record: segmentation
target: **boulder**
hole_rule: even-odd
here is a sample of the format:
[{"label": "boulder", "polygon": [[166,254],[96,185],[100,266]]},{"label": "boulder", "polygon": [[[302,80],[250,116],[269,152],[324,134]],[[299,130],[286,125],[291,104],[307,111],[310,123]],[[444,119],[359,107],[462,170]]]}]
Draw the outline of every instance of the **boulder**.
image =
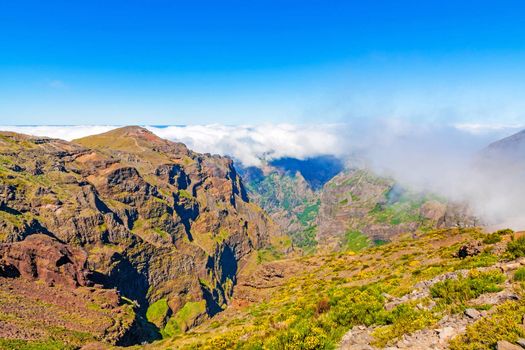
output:
[{"label": "boulder", "polygon": [[451,338],[456,335],[457,332],[456,331],[453,327],[449,326],[446,326],[439,331],[439,338],[442,340],[447,340]]},{"label": "boulder", "polygon": [[520,346],[516,345],[504,340],[500,340],[502,341],[498,341],[497,344],[496,349],[499,350],[522,350],[524,349]]},{"label": "boulder", "polygon": [[481,242],[470,242],[460,247],[458,251],[455,255],[455,257],[461,258],[465,258],[469,256],[473,256],[477,255],[481,253],[482,246]]},{"label": "boulder", "polygon": [[481,315],[481,313],[477,310],[473,308],[467,308],[464,312],[464,314],[468,317],[472,319],[476,319],[480,317]]}]

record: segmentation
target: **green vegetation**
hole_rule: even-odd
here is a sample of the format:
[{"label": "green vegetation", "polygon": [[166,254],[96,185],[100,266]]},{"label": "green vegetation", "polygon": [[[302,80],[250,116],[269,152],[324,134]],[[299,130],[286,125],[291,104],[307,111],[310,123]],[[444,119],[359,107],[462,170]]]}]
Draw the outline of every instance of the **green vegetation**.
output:
[{"label": "green vegetation", "polygon": [[195,319],[206,312],[206,303],[204,300],[197,302],[188,302],[173,316],[169,319],[165,327],[161,332],[161,333],[164,338],[173,336],[179,333],[184,332],[192,325]]},{"label": "green vegetation", "polygon": [[304,210],[301,213],[297,214],[297,217],[302,226],[308,226],[312,220],[314,220],[317,216],[319,211],[320,201],[321,200],[318,200],[314,203],[306,206]]},{"label": "green vegetation", "polygon": [[[198,333],[181,333],[172,340],[165,340],[165,347],[202,350],[223,349],[334,349],[344,334],[357,325],[374,326],[372,346],[381,347],[390,346],[404,335],[421,329],[432,328],[438,320],[469,305],[470,300],[484,293],[500,290],[500,285],[506,277],[496,270],[483,271],[473,270],[466,276],[437,283],[431,289],[432,296],[402,303],[389,310],[384,307],[389,297],[399,298],[411,292],[417,282],[430,279],[447,272],[490,265],[498,261],[498,256],[486,253],[463,259],[453,258],[451,253],[467,242],[478,239],[480,232],[476,229],[450,229],[429,232],[415,239],[410,236],[385,244],[364,249],[358,252],[349,252],[301,257],[295,261],[300,267],[282,286],[268,292],[270,298],[233,311],[225,311],[228,317],[200,325]],[[434,299],[438,304],[432,309],[421,307],[430,305]],[[358,242],[361,235],[353,233],[354,242]]]},{"label": "green vegetation", "polygon": [[404,334],[409,334],[417,330],[425,328],[433,324],[438,321],[431,311],[427,310],[420,310],[411,305],[401,304],[393,309],[387,316],[386,321],[388,325],[377,328],[373,334],[375,340],[373,345],[380,347],[384,347],[392,340],[402,336]]},{"label": "green vegetation", "polygon": [[283,257],[283,254],[278,251],[275,248],[271,247],[266,249],[261,249],[257,251],[257,261],[259,264],[264,262],[268,262],[272,261],[277,260]]},{"label": "green vegetation", "polygon": [[291,233],[292,243],[293,241],[294,246],[304,249],[307,252],[312,252],[317,245],[316,235],[317,233],[317,226],[310,226],[304,230],[297,232]]},{"label": "green vegetation", "polygon": [[495,233],[488,234],[483,240],[483,243],[488,244],[494,244],[500,242],[502,239],[501,234],[497,232],[493,232]]},{"label": "green vegetation", "polygon": [[78,348],[76,346],[63,344],[63,342],[50,340],[42,341],[33,341],[13,339],[0,339],[0,349],[5,350],[66,350]]},{"label": "green vegetation", "polygon": [[147,310],[146,315],[147,320],[155,325],[160,328],[162,327],[167,316],[169,311],[169,308],[167,303],[167,299],[160,299],[150,305]]},{"label": "green vegetation", "polygon": [[525,267],[520,267],[522,268],[517,269],[514,274],[514,280],[517,281],[525,281]]},{"label": "green vegetation", "polygon": [[181,189],[177,191],[179,192],[178,193],[180,198],[192,199],[193,197],[190,192],[186,191],[188,190]]},{"label": "green vegetation", "polygon": [[496,233],[502,236],[505,235],[511,235],[515,232],[511,229],[507,229],[509,228],[506,229],[502,229],[495,232]]},{"label": "green vegetation", "polygon": [[497,341],[504,340],[514,342],[521,338],[525,337],[525,329],[522,324],[522,319],[525,312],[525,302],[523,298],[518,301],[508,301],[497,307],[494,312],[489,317],[483,318],[468,327],[466,331],[463,335],[457,337],[450,342],[450,349],[455,350],[491,350],[496,348]]},{"label": "green vegetation", "polygon": [[449,279],[435,284],[430,288],[431,296],[439,300],[443,304],[451,307],[456,311],[461,310],[463,307],[465,302],[469,300],[477,297],[484,293],[497,292],[501,290],[500,284],[505,281],[505,277],[500,271],[479,272],[473,269],[467,277],[459,277],[456,279]]},{"label": "green vegetation", "polygon": [[219,243],[223,242],[225,240],[230,236],[230,232],[227,230],[223,228],[220,228],[218,233],[214,236],[214,240]]},{"label": "green vegetation", "polygon": [[346,232],[344,240],[344,245],[345,249],[357,252],[370,246],[370,242],[369,238],[359,231],[351,231],[351,230]]},{"label": "green vegetation", "polygon": [[511,258],[516,258],[525,256],[525,236],[517,239],[512,239],[507,245],[507,249],[506,251]]},{"label": "green vegetation", "polygon": [[409,195],[411,194],[404,194],[393,203],[381,204],[378,203],[369,213],[380,223],[388,223],[392,225],[399,225],[404,223],[415,222],[422,223],[423,219],[419,213],[421,206],[426,200],[424,197]]},{"label": "green vegetation", "polygon": [[380,246],[386,244],[390,243],[388,242],[390,241],[379,239],[374,239],[373,242],[375,246]]}]

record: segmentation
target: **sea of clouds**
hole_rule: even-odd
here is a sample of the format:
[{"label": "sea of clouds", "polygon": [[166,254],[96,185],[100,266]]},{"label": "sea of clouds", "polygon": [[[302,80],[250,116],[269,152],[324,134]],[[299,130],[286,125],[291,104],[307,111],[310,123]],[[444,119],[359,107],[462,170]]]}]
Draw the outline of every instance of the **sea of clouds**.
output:
[{"label": "sea of clouds", "polygon": [[[481,149],[491,142],[518,130],[519,126],[500,125],[466,124],[449,125],[412,123],[399,119],[385,119],[367,122],[331,124],[294,124],[226,125],[217,124],[176,126],[143,126],[162,138],[185,143],[189,148],[198,152],[227,155],[248,166],[256,166],[261,164],[261,160],[270,160],[288,157],[303,159],[324,155],[330,155],[342,158],[353,153],[367,154],[371,163],[379,167],[391,168],[398,162],[404,162],[411,158],[415,162],[420,156],[427,160],[429,153],[434,157],[456,158],[458,155],[467,156]],[[121,127],[117,125],[31,126],[0,126],[0,130],[70,140],[104,132]]]}]

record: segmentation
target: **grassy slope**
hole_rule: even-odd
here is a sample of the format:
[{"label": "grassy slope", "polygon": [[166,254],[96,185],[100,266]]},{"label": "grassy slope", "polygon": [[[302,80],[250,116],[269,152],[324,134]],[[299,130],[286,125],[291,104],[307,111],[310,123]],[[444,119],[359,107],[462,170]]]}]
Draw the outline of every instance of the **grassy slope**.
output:
[{"label": "grassy slope", "polygon": [[[301,264],[303,272],[289,278],[284,286],[270,291],[271,295],[268,301],[256,302],[240,307],[233,307],[191,332],[161,343],[154,344],[153,348],[246,349],[278,348],[303,349],[334,348],[344,333],[354,325],[362,324],[379,326],[375,334],[377,345],[385,345],[402,334],[422,328],[429,327],[445,314],[462,311],[468,304],[468,300],[452,296],[452,301],[443,299],[438,292],[433,299],[439,305],[431,311],[417,309],[413,303],[407,303],[388,311],[384,308],[385,294],[399,297],[409,293],[417,282],[430,279],[446,272],[492,265],[502,258],[488,252],[461,260],[451,256],[462,244],[482,237],[483,233],[476,229],[431,231],[416,239],[406,237],[392,243],[368,249],[358,253],[350,252],[302,258],[293,261]],[[471,292],[476,295],[497,289],[502,277],[478,276],[473,273],[460,288],[479,288]],[[428,298],[420,302],[426,303],[431,302]],[[487,245],[487,251],[491,249],[492,245]],[[452,303],[453,308],[446,306]]]}]

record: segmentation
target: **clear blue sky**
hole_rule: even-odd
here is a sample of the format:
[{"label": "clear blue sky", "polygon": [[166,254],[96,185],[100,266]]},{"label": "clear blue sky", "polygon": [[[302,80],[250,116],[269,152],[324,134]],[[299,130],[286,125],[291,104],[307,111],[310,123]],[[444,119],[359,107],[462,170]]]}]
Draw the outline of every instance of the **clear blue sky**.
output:
[{"label": "clear blue sky", "polygon": [[264,1],[254,0],[232,1],[161,1],[155,0],[97,1],[33,1],[18,0],[0,2],[0,124],[138,124],[241,123],[339,121],[348,118],[400,116],[410,118],[434,118],[462,122],[518,123],[525,117],[525,4],[521,1],[448,0],[344,1]]}]

